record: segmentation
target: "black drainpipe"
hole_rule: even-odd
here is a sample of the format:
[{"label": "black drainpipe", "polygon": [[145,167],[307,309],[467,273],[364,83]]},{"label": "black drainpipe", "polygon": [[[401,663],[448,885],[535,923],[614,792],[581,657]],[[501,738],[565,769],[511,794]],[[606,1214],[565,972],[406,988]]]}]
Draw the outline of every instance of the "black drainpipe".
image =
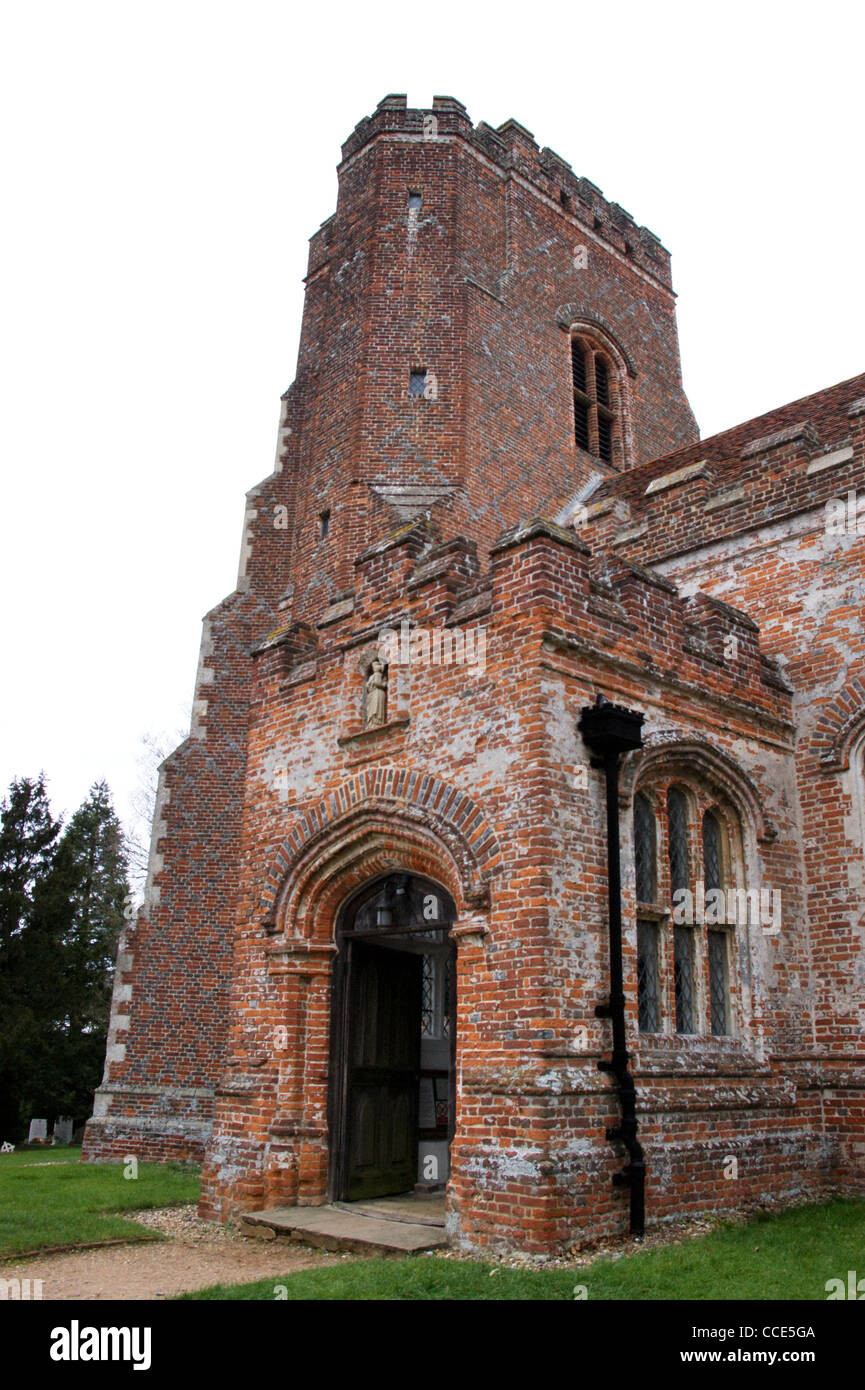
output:
[{"label": "black drainpipe", "polygon": [[604,768],[606,787],[610,978],[609,1002],[596,1006],[596,1017],[611,1019],[613,1040],[612,1060],[598,1062],[599,1069],[615,1076],[619,1091],[622,1118],[620,1127],[606,1129],[608,1142],[624,1144],[629,1156],[628,1165],[613,1177],[614,1184],[630,1188],[630,1234],[643,1237],[645,1224],[645,1167],[643,1151],[637,1139],[636,1092],[633,1078],[628,1069],[629,1055],[626,1048],[625,1001],[623,978],[620,849],[618,790],[619,757],[624,752],[642,747],[641,727],[645,715],[611,703],[599,694],[595,705],[583,708],[578,728],[588,748],[597,755],[591,765]]}]

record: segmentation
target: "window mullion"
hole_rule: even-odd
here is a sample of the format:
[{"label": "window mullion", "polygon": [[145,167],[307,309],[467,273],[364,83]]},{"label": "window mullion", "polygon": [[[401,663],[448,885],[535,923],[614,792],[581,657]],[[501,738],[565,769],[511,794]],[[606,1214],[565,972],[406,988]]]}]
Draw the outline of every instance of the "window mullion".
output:
[{"label": "window mullion", "polygon": [[596,386],[595,361],[595,354],[591,350],[586,353],[587,394],[591,403],[589,410],[590,450],[593,456],[597,457],[598,453],[597,393]]}]

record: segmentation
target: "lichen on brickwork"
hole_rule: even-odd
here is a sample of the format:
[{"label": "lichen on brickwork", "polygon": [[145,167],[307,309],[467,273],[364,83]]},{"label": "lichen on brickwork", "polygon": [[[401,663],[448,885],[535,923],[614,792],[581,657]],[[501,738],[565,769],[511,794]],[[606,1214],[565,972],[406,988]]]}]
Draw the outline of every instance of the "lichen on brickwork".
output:
[{"label": "lichen on brickwork", "polygon": [[[389,96],[344,144],[338,210],[312,238],[296,379],[281,401],[275,472],[247,493],[237,590],[204,619],[191,734],[161,770],[144,910],[120,946],[104,1079],[85,1138],[87,1156],[202,1157],[205,1216],[344,1197],[352,1120],[339,1098],[346,1073],[339,1027],[361,1028],[339,991],[350,967],[343,924],[370,887],[415,877],[452,898],[453,976],[446,1229],[454,1248],[552,1255],[624,1230],[627,1198],[616,1184],[619,1092],[599,1066],[611,1053],[605,774],[578,729],[599,696],[644,716],[642,746],[622,759],[618,784],[627,1044],[632,1056],[650,1223],[861,1187],[865,1174],[865,634],[862,607],[865,538],[850,521],[865,483],[865,378],[848,381],[702,440],[683,392],[668,255],[655,237],[513,120],[494,131],[449,97],[420,112]],[[669,793],[682,796],[688,892],[702,887],[712,832],[727,890],[768,894],[778,921],[674,922]],[[655,836],[653,901],[643,902],[634,828],[647,806]],[[682,1002],[682,928],[690,932],[690,1024]],[[376,658],[381,697],[369,719],[366,684]],[[644,997],[655,988],[660,1022],[649,1028]]]}]

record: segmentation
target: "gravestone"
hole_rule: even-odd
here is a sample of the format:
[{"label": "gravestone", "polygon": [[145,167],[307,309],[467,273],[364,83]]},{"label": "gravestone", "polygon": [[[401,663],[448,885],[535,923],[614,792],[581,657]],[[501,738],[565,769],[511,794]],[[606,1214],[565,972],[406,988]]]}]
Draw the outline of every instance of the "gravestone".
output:
[{"label": "gravestone", "polygon": [[72,1138],[74,1122],[73,1117],[58,1117],[55,1121],[53,1135],[55,1143],[69,1144]]},{"label": "gravestone", "polygon": [[47,1119],[32,1119],[30,1122],[28,1140],[29,1143],[38,1142],[45,1142],[47,1139]]}]

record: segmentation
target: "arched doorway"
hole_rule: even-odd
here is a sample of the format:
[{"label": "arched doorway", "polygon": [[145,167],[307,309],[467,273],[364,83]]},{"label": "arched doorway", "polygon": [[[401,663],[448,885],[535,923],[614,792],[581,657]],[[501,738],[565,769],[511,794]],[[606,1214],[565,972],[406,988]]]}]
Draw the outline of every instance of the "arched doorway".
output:
[{"label": "arched doorway", "polygon": [[450,895],[433,881],[404,871],[373,880],[351,898],[339,914],[336,937],[338,950],[334,973],[330,1087],[330,1192],[332,1200],[353,1201],[407,1192],[419,1188],[443,1188],[448,1176],[455,1103],[455,946],[448,933],[457,913]]}]

